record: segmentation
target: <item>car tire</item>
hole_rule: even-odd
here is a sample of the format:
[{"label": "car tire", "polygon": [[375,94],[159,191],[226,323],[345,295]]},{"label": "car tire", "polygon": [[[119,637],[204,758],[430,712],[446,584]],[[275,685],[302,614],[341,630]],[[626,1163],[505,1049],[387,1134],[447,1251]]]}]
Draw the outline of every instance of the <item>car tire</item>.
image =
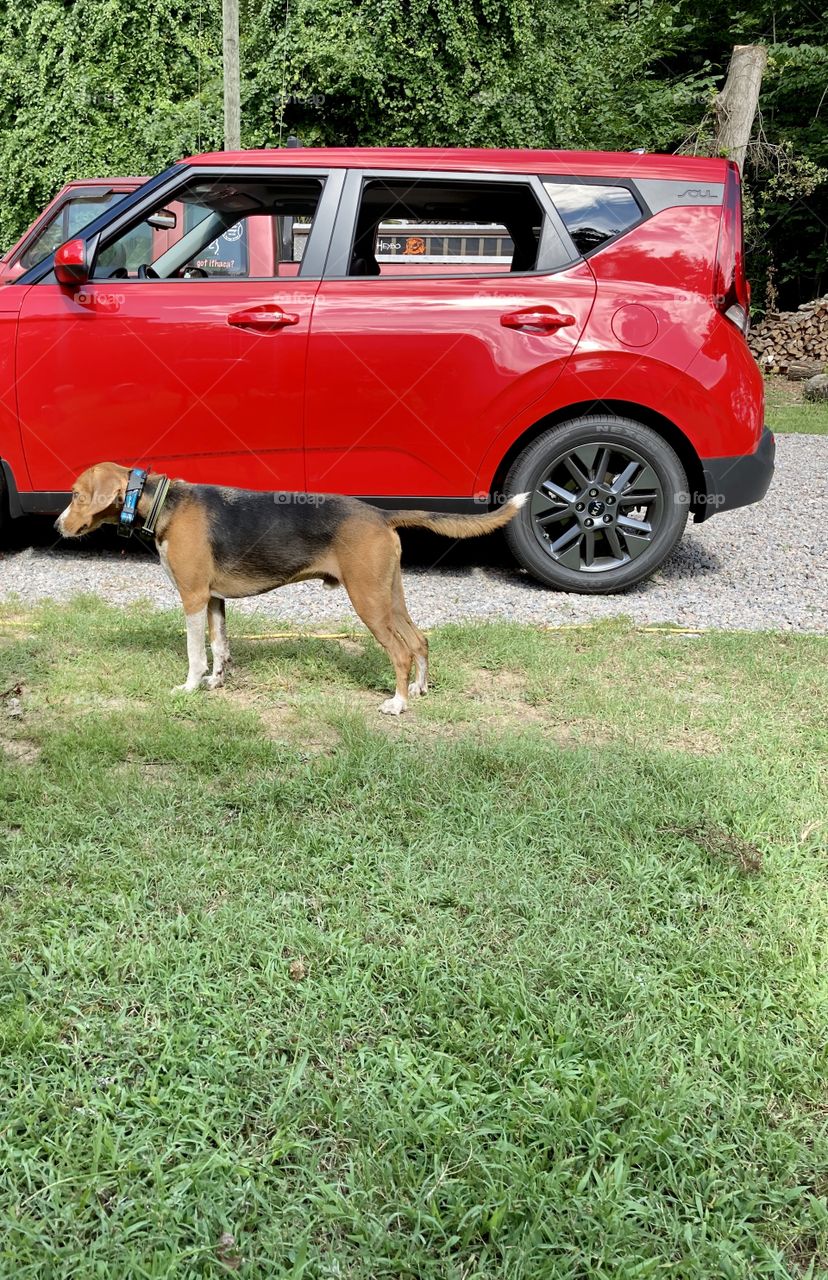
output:
[{"label": "car tire", "polygon": [[625,590],[651,575],[674,549],[683,534],[688,517],[689,499],[687,475],[675,450],[656,431],[632,419],[609,414],[587,416],[558,424],[540,435],[516,458],[503,486],[507,494],[530,492],[530,499],[505,529],[507,543],[518,562],[542,583],[559,590],[587,594],[608,594]]}]

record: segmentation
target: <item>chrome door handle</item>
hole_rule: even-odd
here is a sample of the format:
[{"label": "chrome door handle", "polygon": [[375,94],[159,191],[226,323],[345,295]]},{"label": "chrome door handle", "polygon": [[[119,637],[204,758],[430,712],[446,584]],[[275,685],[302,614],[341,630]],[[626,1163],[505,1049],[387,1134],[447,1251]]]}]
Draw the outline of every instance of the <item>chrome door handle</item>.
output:
[{"label": "chrome door handle", "polygon": [[280,329],[298,324],[300,316],[284,312],[279,306],[267,304],[262,306],[245,309],[227,315],[227,323],[233,326],[243,328],[260,331],[276,331]]},{"label": "chrome door handle", "polygon": [[576,319],[573,315],[558,312],[553,307],[541,307],[516,311],[502,314],[499,321],[502,326],[524,331],[539,333],[552,333],[564,327],[574,326]]}]

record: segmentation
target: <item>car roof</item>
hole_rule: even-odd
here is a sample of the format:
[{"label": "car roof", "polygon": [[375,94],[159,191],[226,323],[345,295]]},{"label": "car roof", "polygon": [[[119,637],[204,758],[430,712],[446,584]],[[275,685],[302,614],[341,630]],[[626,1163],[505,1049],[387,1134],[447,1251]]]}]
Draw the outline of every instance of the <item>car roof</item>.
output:
[{"label": "car roof", "polygon": [[66,183],[59,194],[62,194],[66,191],[79,188],[98,187],[110,188],[114,186],[129,186],[136,188],[148,180],[147,177],[123,177],[118,176],[104,178],[98,177],[72,180]]},{"label": "car roof", "polygon": [[518,150],[447,148],[312,148],[296,147],[206,153],[182,159],[183,164],[211,166],[264,165],[299,167],[348,167],[416,170],[567,174],[709,181],[723,181],[728,162],[720,158],[678,156],[646,153],[549,150]]}]

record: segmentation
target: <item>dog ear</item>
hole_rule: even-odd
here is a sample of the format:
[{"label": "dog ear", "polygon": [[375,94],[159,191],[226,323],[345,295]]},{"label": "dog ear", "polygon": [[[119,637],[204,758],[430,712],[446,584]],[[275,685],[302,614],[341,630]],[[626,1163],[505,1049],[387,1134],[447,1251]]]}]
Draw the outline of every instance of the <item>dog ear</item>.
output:
[{"label": "dog ear", "polygon": [[92,470],[90,477],[91,483],[88,487],[86,495],[89,516],[99,515],[112,510],[116,512],[120,510],[124,502],[129,476],[129,470],[115,463],[106,462],[95,466]]}]

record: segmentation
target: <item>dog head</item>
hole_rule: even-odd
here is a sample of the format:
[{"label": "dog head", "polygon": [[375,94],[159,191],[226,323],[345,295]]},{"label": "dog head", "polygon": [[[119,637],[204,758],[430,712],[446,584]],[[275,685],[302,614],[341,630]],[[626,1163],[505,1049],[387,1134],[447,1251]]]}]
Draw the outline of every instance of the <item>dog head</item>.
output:
[{"label": "dog head", "polygon": [[73,485],[70,503],[58,517],[54,526],[64,538],[75,538],[86,534],[105,523],[116,523],[124,500],[130,473],[130,469],[109,461],[95,465],[82,472]]}]

